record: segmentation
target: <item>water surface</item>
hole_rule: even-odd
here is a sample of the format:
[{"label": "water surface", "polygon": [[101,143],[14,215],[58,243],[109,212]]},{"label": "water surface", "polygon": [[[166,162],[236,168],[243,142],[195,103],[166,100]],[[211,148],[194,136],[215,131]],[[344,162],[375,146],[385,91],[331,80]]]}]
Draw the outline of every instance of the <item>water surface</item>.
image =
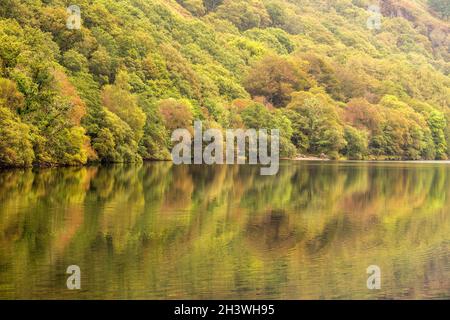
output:
[{"label": "water surface", "polygon": [[[279,175],[271,177],[260,176],[259,168],[251,166],[175,166],[170,163],[148,163],[132,166],[121,165],[98,167],[0,171],[0,298],[123,299],[376,299],[450,298],[450,163],[282,162]],[[66,287],[66,268],[70,265],[80,265],[82,276],[81,291],[69,291]],[[379,265],[382,271],[382,290],[368,290],[366,268],[371,265]]]}]

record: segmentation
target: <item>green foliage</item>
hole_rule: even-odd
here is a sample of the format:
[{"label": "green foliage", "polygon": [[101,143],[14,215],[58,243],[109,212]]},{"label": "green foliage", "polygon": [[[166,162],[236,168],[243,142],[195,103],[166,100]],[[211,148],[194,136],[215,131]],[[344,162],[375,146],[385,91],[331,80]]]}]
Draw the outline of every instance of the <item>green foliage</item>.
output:
[{"label": "green foliage", "polygon": [[276,27],[281,27],[285,24],[288,17],[288,16],[284,7],[277,3],[273,2],[266,4],[266,9],[269,15],[272,22],[272,25]]},{"label": "green foliage", "polygon": [[296,155],[295,147],[292,143],[291,140],[293,132],[291,125],[291,121],[278,110],[270,110],[264,105],[257,103],[249,102],[249,105],[244,108],[240,113],[240,115],[244,124],[247,128],[272,130],[270,129],[278,129],[280,133],[280,153],[282,157],[292,157]]},{"label": "green foliage", "polygon": [[73,72],[86,72],[88,69],[88,61],[86,57],[76,51],[72,49],[66,52],[65,52],[63,56],[63,60],[62,64],[69,70]]},{"label": "green foliage", "polygon": [[[342,125],[338,120],[338,116],[330,98],[323,92],[312,93],[308,92],[303,92],[299,93],[295,93],[292,101],[287,107],[298,114],[301,126],[301,131],[303,135],[308,137],[308,147],[306,151],[313,154],[325,154],[333,158],[339,158],[339,151],[345,147],[346,143],[344,136],[344,129]],[[302,147],[303,143],[300,145],[296,147]]]},{"label": "green foliage", "polygon": [[178,0],[179,3],[195,16],[202,16],[206,13],[206,9],[205,8],[202,0]]},{"label": "green foliage", "polygon": [[80,127],[73,127],[71,128],[65,128],[57,135],[55,135],[55,139],[51,139],[47,144],[46,149],[50,149],[53,155],[52,159],[57,159],[55,160],[68,165],[86,164],[88,155],[88,150],[86,150],[85,146],[89,139],[85,135],[85,130]]},{"label": "green foliage", "polygon": [[166,129],[164,120],[158,109],[158,107],[141,97],[139,104],[143,106],[143,109],[147,116],[147,120],[144,129],[144,135],[140,142],[140,153],[143,159],[148,160],[170,160],[171,156],[169,151],[170,143],[170,136],[168,130]]},{"label": "green foliage", "polygon": [[3,107],[0,107],[0,165],[13,166],[29,166],[32,162],[34,158],[34,154],[32,146],[32,138],[30,134],[30,127],[22,123],[11,111]]},{"label": "green foliage", "polygon": [[93,139],[93,146],[97,153],[102,162],[131,162],[140,161],[141,159],[140,155],[138,155],[138,145],[135,139],[135,134],[127,123],[122,120],[116,115],[108,110],[104,110],[105,115],[105,119],[104,119],[106,127],[101,129],[100,130],[96,138]]},{"label": "green foliage", "polygon": [[222,4],[224,0],[203,0],[203,3],[205,7],[208,11],[212,11],[215,10],[218,6]]},{"label": "green foliage", "polygon": [[432,10],[436,11],[436,12],[444,18],[447,18],[447,20],[450,16],[450,1],[448,0],[428,0],[428,3]]},{"label": "green foliage", "polygon": [[24,104],[24,98],[22,94],[18,91],[16,83],[8,79],[0,78],[0,105],[9,108],[12,112],[19,111],[23,108]]},{"label": "green foliage", "polygon": [[270,23],[270,18],[264,5],[261,0],[252,0],[248,1],[238,0],[224,0],[223,4],[217,8],[216,12],[216,16],[219,18],[228,20],[241,30],[247,30],[253,28],[267,27]]},{"label": "green foliage", "polygon": [[447,160],[447,153],[448,147],[445,135],[445,130],[447,126],[447,121],[445,118],[444,114],[437,111],[432,111],[427,120],[428,124],[430,128],[435,148],[436,158],[440,160]]},{"label": "green foliage", "polygon": [[114,85],[108,85],[103,88],[102,96],[103,104],[107,109],[115,114],[128,124],[130,128],[134,133],[135,141],[139,141],[143,135],[143,130],[146,120],[146,115],[138,105],[136,97],[130,93],[131,87],[128,82],[128,75],[122,71],[117,76],[116,81]]},{"label": "green foliage", "polygon": [[342,153],[352,160],[361,160],[365,159],[368,153],[368,140],[367,133],[363,131],[357,129],[350,126],[346,126],[345,129],[344,137],[347,143],[346,147],[344,149]]},{"label": "green foliage", "polygon": [[[340,1],[325,7],[321,1],[306,0],[299,2],[283,0],[182,0],[172,1],[120,0],[78,1],[82,14],[82,27],[78,31],[66,28],[66,2],[9,0],[0,7],[0,109],[10,128],[3,124],[4,136],[0,136],[2,165],[82,165],[89,161],[122,162],[169,159],[170,131],[179,127],[190,128],[195,118],[204,121],[206,125],[224,129],[236,127],[280,128],[283,156],[293,156],[297,152],[328,155],[333,158],[416,159],[447,159],[450,154],[450,62],[448,29],[448,1],[429,1],[429,10],[420,2],[398,3],[393,8],[387,7],[381,31],[367,32],[367,1]],[[18,144],[16,136],[21,137],[22,145]]]}]

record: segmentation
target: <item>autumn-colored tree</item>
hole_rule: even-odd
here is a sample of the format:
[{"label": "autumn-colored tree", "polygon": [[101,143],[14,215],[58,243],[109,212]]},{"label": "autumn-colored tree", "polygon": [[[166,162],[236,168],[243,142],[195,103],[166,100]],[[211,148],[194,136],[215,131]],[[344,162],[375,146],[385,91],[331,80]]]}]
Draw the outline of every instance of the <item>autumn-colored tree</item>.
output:
[{"label": "autumn-colored tree", "polygon": [[166,128],[170,131],[181,128],[187,129],[192,128],[193,122],[193,110],[192,106],[188,101],[184,100],[167,99],[159,102],[158,107],[160,111],[165,122]]},{"label": "autumn-colored tree", "polygon": [[338,80],[336,76],[336,72],[333,67],[322,58],[321,57],[311,53],[301,55],[301,58],[307,61],[306,69],[309,74],[317,81],[319,85],[323,86],[328,94],[337,100],[344,100],[345,98],[342,91],[341,85]]},{"label": "autumn-colored tree", "polygon": [[381,130],[381,124],[383,120],[383,117],[379,107],[371,104],[363,98],[355,98],[348,102],[347,106],[344,109],[343,115],[344,121],[359,129],[365,129],[369,130],[373,134],[378,134]]},{"label": "autumn-colored tree", "polygon": [[69,106],[67,112],[67,119],[74,125],[79,126],[83,117],[85,116],[86,112],[86,106],[84,102],[80,97],[76,89],[62,70],[55,69],[53,72],[53,76],[55,81],[57,91],[60,95],[66,102]]},{"label": "autumn-colored tree", "polygon": [[254,97],[261,96],[265,97],[270,103],[277,107],[283,107],[290,101],[292,92],[303,90],[310,88],[311,84],[306,73],[302,69],[302,65],[301,61],[277,56],[268,56],[263,59],[254,65],[245,81],[245,87]]}]

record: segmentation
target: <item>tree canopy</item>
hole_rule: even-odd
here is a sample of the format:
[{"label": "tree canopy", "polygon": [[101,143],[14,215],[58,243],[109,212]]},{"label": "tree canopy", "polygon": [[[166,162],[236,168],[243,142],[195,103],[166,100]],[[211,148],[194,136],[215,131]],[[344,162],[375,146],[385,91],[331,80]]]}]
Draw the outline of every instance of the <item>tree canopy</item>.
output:
[{"label": "tree canopy", "polygon": [[80,28],[67,28],[71,13],[67,11],[68,2],[59,0],[35,1],[9,0],[0,3],[0,166],[56,165],[83,165],[90,161],[111,162],[133,162],[145,159],[170,159],[170,131],[182,126],[188,128],[198,119],[204,121],[205,126],[223,129],[237,127],[280,129],[282,155],[290,157],[300,153],[324,154],[331,158],[366,159],[447,159],[450,155],[450,70],[448,0],[381,2],[382,23],[379,30],[367,30],[367,20],[373,13],[367,10],[369,2],[362,0],[315,1],[259,0],[244,1],[218,0],[119,0],[77,1],[81,15]]}]

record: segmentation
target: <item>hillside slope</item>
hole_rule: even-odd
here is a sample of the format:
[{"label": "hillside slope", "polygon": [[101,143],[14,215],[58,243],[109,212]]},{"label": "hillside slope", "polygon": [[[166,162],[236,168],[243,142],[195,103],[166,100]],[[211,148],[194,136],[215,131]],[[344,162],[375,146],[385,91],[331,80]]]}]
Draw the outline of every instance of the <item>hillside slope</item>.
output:
[{"label": "hillside slope", "polygon": [[170,136],[173,129],[191,127],[194,119],[201,119],[208,128],[281,128],[282,156],[294,156],[299,153],[326,154],[332,158],[365,159],[447,159],[450,154],[450,25],[448,19],[448,0],[380,0],[380,17],[371,1],[361,0],[115,0],[77,1],[81,17],[79,30],[76,11],[68,11],[69,1],[42,1],[0,0],[0,166],[57,165],[81,165],[89,161],[122,162],[170,158]]}]

